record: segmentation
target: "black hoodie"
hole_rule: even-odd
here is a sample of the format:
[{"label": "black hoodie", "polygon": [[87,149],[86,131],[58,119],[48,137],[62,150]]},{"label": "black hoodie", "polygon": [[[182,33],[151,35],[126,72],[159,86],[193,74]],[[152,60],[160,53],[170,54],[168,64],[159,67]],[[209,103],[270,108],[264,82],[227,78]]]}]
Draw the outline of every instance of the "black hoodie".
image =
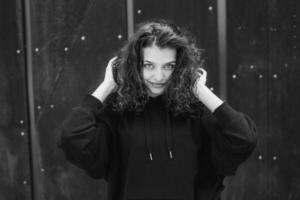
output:
[{"label": "black hoodie", "polygon": [[150,98],[143,112],[139,113],[127,112],[120,113],[113,111],[110,105],[105,106],[97,99],[91,95],[87,94],[80,105],[72,109],[62,125],[62,132],[58,146],[63,149],[69,161],[83,169],[93,178],[104,178],[108,183],[108,200],[218,200],[224,187],[222,182],[225,176],[234,174],[238,166],[249,157],[256,144],[256,131],[255,126],[251,119],[246,115],[236,111],[225,102],[212,113],[204,107],[198,108],[202,110],[200,117],[174,116],[167,110],[163,97]]}]

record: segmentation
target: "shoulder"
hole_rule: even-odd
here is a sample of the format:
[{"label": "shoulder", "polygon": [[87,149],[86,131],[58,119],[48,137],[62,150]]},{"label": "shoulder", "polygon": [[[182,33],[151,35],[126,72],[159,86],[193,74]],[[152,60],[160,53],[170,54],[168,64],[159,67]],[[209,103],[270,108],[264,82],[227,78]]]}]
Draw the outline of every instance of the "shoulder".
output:
[{"label": "shoulder", "polygon": [[173,117],[184,120],[184,119],[188,119],[192,121],[196,120],[197,121],[203,117],[203,115],[207,113],[205,106],[200,102],[198,102],[188,105],[188,109],[184,112],[175,112],[173,107],[169,107],[169,111]]},{"label": "shoulder", "polygon": [[112,102],[109,98],[103,102],[102,102],[91,94],[86,94],[83,99],[80,105],[83,108],[93,113],[97,121],[102,122],[103,122],[111,127],[113,127],[113,124],[117,123],[121,115],[121,113],[116,111],[113,107],[113,103]]},{"label": "shoulder", "polygon": [[97,118],[113,126],[114,124],[118,123],[119,120],[122,115],[122,112],[116,111],[112,102],[105,102],[103,105],[102,109],[97,112],[96,115]]}]

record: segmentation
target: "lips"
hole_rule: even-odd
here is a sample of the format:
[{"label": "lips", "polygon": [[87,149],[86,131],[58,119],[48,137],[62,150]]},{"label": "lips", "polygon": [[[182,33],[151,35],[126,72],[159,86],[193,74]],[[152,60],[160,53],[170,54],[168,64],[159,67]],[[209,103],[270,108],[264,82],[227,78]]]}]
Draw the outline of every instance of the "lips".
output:
[{"label": "lips", "polygon": [[152,87],[157,88],[161,88],[165,86],[165,84],[160,83],[156,83],[148,82]]}]

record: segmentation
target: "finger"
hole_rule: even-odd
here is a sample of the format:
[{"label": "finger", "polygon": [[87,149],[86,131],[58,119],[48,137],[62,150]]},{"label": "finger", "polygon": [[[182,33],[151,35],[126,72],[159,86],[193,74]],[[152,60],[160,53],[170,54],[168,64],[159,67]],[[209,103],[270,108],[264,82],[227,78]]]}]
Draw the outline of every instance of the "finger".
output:
[{"label": "finger", "polygon": [[117,56],[113,57],[113,58],[109,60],[109,64],[112,64],[117,58]]},{"label": "finger", "polygon": [[199,75],[203,75],[202,74],[201,68],[197,68],[196,70],[196,74],[197,72]]},{"label": "finger", "polygon": [[202,75],[206,76],[207,73],[206,72],[203,68],[197,68],[196,71],[197,74],[198,72],[199,76],[204,76]]},{"label": "finger", "polygon": [[199,83],[204,84],[205,86],[207,79],[207,73],[204,69],[200,68],[197,70],[201,71],[201,75],[199,71]]},{"label": "finger", "polygon": [[204,68],[199,68],[199,72],[200,70],[202,74],[202,76],[206,78],[207,74],[206,70],[202,69]]},{"label": "finger", "polygon": [[117,57],[117,56],[114,57],[109,60],[112,61],[118,58]]}]

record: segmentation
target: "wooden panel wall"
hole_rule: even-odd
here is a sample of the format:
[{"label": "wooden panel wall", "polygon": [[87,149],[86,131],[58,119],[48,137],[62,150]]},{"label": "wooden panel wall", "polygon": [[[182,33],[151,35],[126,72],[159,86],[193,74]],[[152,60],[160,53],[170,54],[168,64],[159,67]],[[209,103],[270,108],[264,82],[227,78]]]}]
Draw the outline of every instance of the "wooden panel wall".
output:
[{"label": "wooden panel wall", "polygon": [[[34,88],[34,112],[37,135],[33,144],[30,140],[27,75],[26,58],[25,54],[24,7],[23,1],[0,1],[0,121],[0,199],[11,200],[33,200],[35,195],[40,200],[52,200],[106,199],[106,184],[101,180],[92,180],[82,171],[66,161],[61,151],[55,146],[61,123],[68,111],[80,101],[84,94],[92,92],[102,80],[107,62],[122,45],[127,38],[126,0],[79,1],[35,0],[30,1],[33,63],[32,61]],[[240,167],[235,177],[230,177],[225,180],[227,188],[223,193],[223,199],[228,200],[269,199],[280,200],[284,199],[295,200],[300,198],[300,161],[299,136],[296,123],[300,120],[299,108],[300,96],[298,92],[300,84],[300,74],[298,57],[299,53],[296,41],[296,27],[300,23],[295,14],[300,12],[295,0],[244,1],[228,0],[227,5],[228,50],[227,99],[233,107],[250,115],[258,125],[260,136],[258,147],[250,159]],[[208,73],[208,85],[219,95],[219,70],[217,34],[217,0],[169,0],[134,0],[133,5],[134,24],[153,18],[167,18],[188,29],[196,36],[198,45],[204,49]],[[32,144],[37,151],[31,154]],[[33,175],[38,178],[33,183]],[[32,162],[32,156],[37,159]]]},{"label": "wooden panel wall", "polygon": [[295,200],[300,198],[299,155],[299,136],[297,128],[297,119],[299,122],[299,95],[298,91],[300,87],[299,72],[299,63],[296,56],[299,52],[296,40],[296,25],[299,24],[296,18],[296,0],[282,1],[278,0],[272,1],[242,1],[234,0],[227,3],[228,23],[228,83],[229,101],[239,109],[249,114],[257,123],[260,135],[258,147],[252,156],[238,172],[236,176],[227,179],[228,188],[223,195],[225,199],[235,200],[260,199],[270,199],[274,200],[289,199]]},{"label": "wooden panel wall", "polygon": [[[32,61],[34,88],[34,111],[37,134],[34,144],[36,151],[32,153],[35,158],[34,165],[36,179],[32,186],[36,199],[41,200],[65,200],[97,199],[106,199],[105,183],[101,180],[92,180],[81,170],[66,161],[62,151],[57,148],[56,143],[62,121],[69,110],[80,102],[84,94],[89,93],[102,81],[104,72],[108,59],[113,56],[118,47],[122,44],[127,37],[126,20],[126,2],[114,0],[100,1],[55,1],[51,0],[43,1],[34,0],[30,2],[33,63]],[[16,100],[25,104],[26,100],[12,96]],[[6,200],[17,199],[8,196]],[[29,164],[29,159],[24,157],[26,163]],[[30,191],[25,193],[30,196]],[[19,145],[14,143],[13,147]],[[0,68],[8,70],[10,68]],[[9,83],[13,83],[12,78]],[[26,165],[18,165],[22,167]]]},{"label": "wooden panel wall", "polygon": [[30,175],[29,133],[27,111],[26,88],[26,72],[24,62],[24,45],[22,23],[22,8],[21,1],[0,1],[0,88],[0,200],[13,200],[18,199],[31,200],[31,173]]}]

